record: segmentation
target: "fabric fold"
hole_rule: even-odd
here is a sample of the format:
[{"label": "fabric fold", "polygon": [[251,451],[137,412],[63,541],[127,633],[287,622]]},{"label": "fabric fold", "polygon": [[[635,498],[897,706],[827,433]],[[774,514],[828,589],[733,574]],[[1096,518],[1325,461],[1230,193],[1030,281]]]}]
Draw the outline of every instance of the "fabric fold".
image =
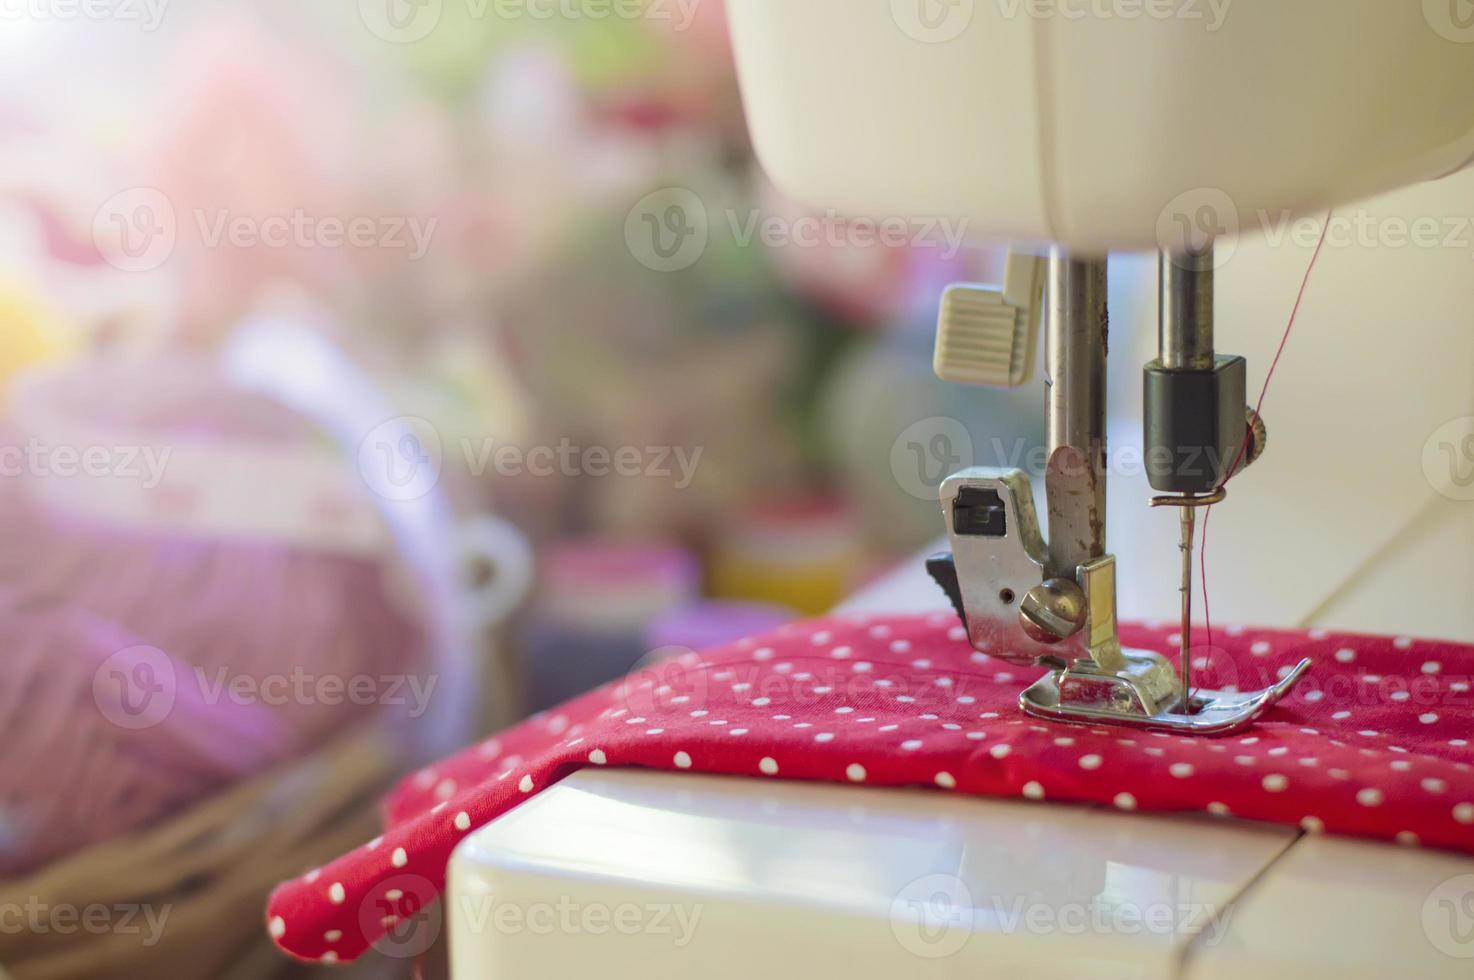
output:
[{"label": "fabric fold", "polygon": [[[444,920],[437,906],[452,850],[475,829],[584,765],[605,765],[885,786],[923,786],[939,791],[1154,812],[1198,812],[1292,825],[1303,829],[1474,853],[1474,753],[1469,744],[1474,646],[1314,631],[1219,630],[1217,646],[1194,649],[1195,680],[1209,687],[1263,688],[1308,656],[1315,666],[1297,688],[1248,732],[1221,738],[1194,738],[1112,728],[1051,724],[1023,716],[1018,693],[1042,671],[1018,668],[971,649],[954,615],[842,616],[783,627],[771,634],[653,664],[406,777],[386,802],[386,834],[321,868],[279,885],[268,902],[267,928],[282,950],[304,960],[347,963],[371,947],[404,958],[429,947]],[[1176,656],[1169,627],[1123,625],[1124,644]]]}]

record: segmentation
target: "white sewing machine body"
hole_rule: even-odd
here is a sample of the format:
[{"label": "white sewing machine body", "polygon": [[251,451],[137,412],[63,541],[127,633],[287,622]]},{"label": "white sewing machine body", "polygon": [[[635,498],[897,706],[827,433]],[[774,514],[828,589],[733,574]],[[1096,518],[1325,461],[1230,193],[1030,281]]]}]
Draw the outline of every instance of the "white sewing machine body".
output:
[{"label": "white sewing machine body", "polygon": [[[1302,980],[1309,977],[1374,980],[1396,975],[1432,980],[1466,978],[1474,959],[1474,915],[1460,919],[1459,902],[1473,891],[1474,859],[1446,853],[1342,839],[1228,818],[1128,814],[1098,808],[964,797],[931,790],[896,790],[640,771],[579,771],[468,837],[452,856],[445,902],[453,978],[597,975],[615,980],[687,977],[739,980],[893,979],[899,977],[1148,980]],[[945,601],[915,562],[846,604],[862,612],[945,610]]]},{"label": "white sewing machine body", "polygon": [[[1219,818],[1168,817],[910,791],[604,770],[579,772],[468,837],[452,857],[447,895],[453,976],[744,977],[796,980],[915,977],[1104,978],[1207,980],[1469,976],[1474,959],[1474,859]],[[1170,249],[1174,234],[1220,236],[1265,215],[1302,214],[1455,172],[1474,156],[1474,27],[1460,24],[1448,3],[1329,0],[1086,4],[1037,0],[730,0],[728,10],[755,148],[776,183],[804,202],[870,216],[963,216],[974,237],[1032,250],[1059,245],[1052,266],[1116,250]],[[1049,280],[1091,300],[1051,314],[1051,347],[1085,352],[1049,365],[1054,388],[1079,386],[1077,395],[1049,405],[1052,447],[1091,449],[1104,441],[1104,410],[1081,420],[1083,402],[1104,402],[1104,346],[1104,264],[1097,261]],[[1256,589],[1281,601],[1268,620],[1316,625],[1333,604],[1296,592],[1307,572],[1286,561],[1268,577],[1239,576],[1232,617],[1248,620]],[[850,606],[872,612],[949,608],[941,591],[912,566]],[[1353,486],[1289,455],[1280,471],[1295,491],[1313,483],[1394,498],[1381,474],[1349,436],[1350,452],[1328,455],[1373,478]],[[1418,292],[1402,275],[1383,292],[1417,308],[1392,319],[1445,321],[1469,303]],[[1397,602],[1356,612],[1356,629],[1423,633]],[[1386,318],[1367,320],[1345,349],[1387,346]],[[1367,530],[1332,560],[1356,563],[1387,548]],[[1458,411],[1442,401],[1419,405],[1414,427]],[[1212,357],[1212,276],[1197,281],[1208,308],[1207,352]],[[1278,340],[1279,312],[1245,325]],[[1412,506],[1395,515],[1379,512],[1390,532],[1410,526]],[[1112,348],[1131,348],[1120,332],[1151,329],[1117,319]],[[1194,317],[1180,315],[1161,331],[1175,343]],[[1442,284],[1453,265],[1441,260],[1420,273]],[[1426,574],[1425,565],[1399,555],[1383,564]],[[529,929],[533,908],[551,915],[552,930]],[[1306,518],[1279,511],[1276,524],[1303,530]],[[1467,555],[1454,581],[1474,580]],[[1054,435],[1056,416],[1080,431]],[[498,920],[495,904],[519,914]]]},{"label": "white sewing machine body", "polygon": [[862,215],[961,217],[975,237],[1015,245],[1059,245],[1083,251],[1156,249],[1169,229],[1158,224],[1180,194],[1191,195],[1183,211],[1211,205],[1229,232],[1236,213],[1247,226],[1259,211],[1303,213],[1453,172],[1474,158],[1474,57],[1444,4],[1366,0],[1176,0],[1148,3],[1087,3],[1082,0],[803,0],[733,0],[727,5],[747,114],[759,159],[777,184],[800,201]]},{"label": "white sewing machine body", "polygon": [[784,980],[891,980],[895,977],[1168,980],[1302,980],[1309,977],[1373,980],[1394,976],[1455,980],[1468,976],[1474,946],[1462,940],[1456,902],[1469,892],[1449,880],[1474,874],[1474,860],[1435,852],[1302,834],[1290,829],[1203,817],[1160,817],[1015,801],[968,799],[928,790],[887,790],[616,770],[585,770],[552,787],[468,838],[451,859],[447,914],[454,979],[599,975],[615,980],[688,977]]}]

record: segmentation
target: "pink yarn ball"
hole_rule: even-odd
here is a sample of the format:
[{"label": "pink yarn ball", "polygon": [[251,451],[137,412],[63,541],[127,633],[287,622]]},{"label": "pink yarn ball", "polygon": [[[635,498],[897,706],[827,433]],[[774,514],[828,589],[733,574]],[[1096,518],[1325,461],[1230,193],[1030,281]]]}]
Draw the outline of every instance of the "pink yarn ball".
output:
[{"label": "pink yarn ball", "polygon": [[[302,754],[352,725],[399,711],[385,677],[430,679],[429,634],[396,555],[324,550],[288,540],[131,526],[48,504],[56,477],[31,473],[0,481],[0,643],[6,654],[7,679],[0,692],[0,875],[24,872],[75,850],[175,814],[241,778]],[[98,431],[145,432],[162,447],[197,445],[320,452],[325,438],[294,413],[260,396],[235,391],[211,372],[159,386],[156,372],[143,368],[109,376],[106,385],[85,372],[63,380],[68,424],[84,422]],[[363,697],[348,694],[353,682],[367,683]],[[29,436],[17,434],[3,444],[22,445]]]}]

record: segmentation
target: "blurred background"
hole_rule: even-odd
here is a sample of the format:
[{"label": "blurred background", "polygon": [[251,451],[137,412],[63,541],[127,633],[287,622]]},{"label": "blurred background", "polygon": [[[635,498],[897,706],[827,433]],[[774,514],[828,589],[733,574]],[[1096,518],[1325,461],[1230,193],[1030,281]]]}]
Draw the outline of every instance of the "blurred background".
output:
[{"label": "blurred background", "polygon": [[[429,759],[671,651],[709,646],[829,609],[908,560],[940,534],[936,485],[964,464],[1039,467],[1044,425],[1037,386],[1009,394],[941,384],[930,369],[938,295],[947,282],[997,280],[1003,254],[962,244],[964,229],[943,219],[849,220],[796,203],[766,181],[749,148],[719,0],[255,0],[0,0],[0,657],[0,970],[13,977],[268,976],[307,972],[271,951],[260,921],[266,890],[376,834],[378,799],[393,781]],[[1396,601],[1360,571],[1427,568],[1404,545],[1426,544],[1455,594],[1469,594],[1474,553],[1469,248],[1396,251],[1353,241],[1329,247],[1295,342],[1316,353],[1283,366],[1286,395],[1267,410],[1279,445],[1216,524],[1215,608],[1225,619],[1474,636],[1473,608],[1432,589]],[[1221,273],[1221,329],[1251,361],[1256,392],[1315,243],[1314,230],[1272,245],[1247,243]],[[1124,461],[1111,499],[1114,546],[1124,561],[1123,616],[1171,616],[1175,577],[1174,522],[1145,517],[1145,480]],[[1112,441],[1139,446],[1139,373],[1153,343],[1154,261],[1127,257],[1114,272],[1114,339]],[[1466,180],[1368,205],[1377,214],[1468,214],[1474,186]],[[356,975],[436,975],[435,957],[418,964],[371,958]],[[1299,539],[1318,549],[1320,575],[1270,555]],[[1338,488],[1314,509],[1286,488]],[[1452,482],[1427,474],[1451,445]]]},{"label": "blurred background", "polygon": [[[553,0],[337,4],[14,0],[0,15],[0,390],[4,396],[0,534],[7,680],[0,688],[0,907],[0,964],[15,976],[260,975],[291,968],[265,945],[259,917],[267,887],[374,835],[376,800],[391,780],[424,760],[627,671],[651,651],[709,646],[829,608],[937,535],[936,484],[985,438],[1040,439],[1034,402],[940,384],[929,368],[938,290],[947,282],[992,274],[998,256],[963,249],[959,230],[938,222],[853,223],[797,205],[766,182],[750,153],[719,0]],[[155,934],[120,927],[120,905],[170,912]],[[109,908],[105,928],[66,927],[66,908]]]}]

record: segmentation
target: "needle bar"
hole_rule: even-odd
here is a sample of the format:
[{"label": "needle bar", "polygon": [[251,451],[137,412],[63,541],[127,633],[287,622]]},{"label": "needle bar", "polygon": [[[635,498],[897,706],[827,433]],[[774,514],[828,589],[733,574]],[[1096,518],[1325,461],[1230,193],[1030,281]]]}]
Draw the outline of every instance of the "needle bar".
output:
[{"label": "needle bar", "polygon": [[1181,581],[1180,670],[1183,696],[1182,713],[1192,714],[1191,660],[1192,656],[1191,632],[1192,598],[1193,587],[1192,572],[1192,563],[1196,518],[1196,508],[1192,506],[1179,507],[1180,523]]}]

